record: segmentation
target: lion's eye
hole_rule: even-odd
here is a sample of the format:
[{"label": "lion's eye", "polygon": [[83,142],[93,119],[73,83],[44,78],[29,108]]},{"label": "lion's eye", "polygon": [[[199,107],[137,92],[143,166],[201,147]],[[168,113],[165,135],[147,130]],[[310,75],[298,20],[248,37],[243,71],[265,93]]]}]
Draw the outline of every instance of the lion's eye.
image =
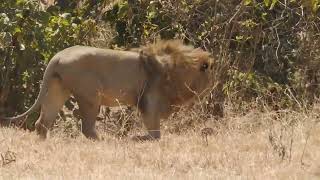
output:
[{"label": "lion's eye", "polygon": [[201,72],[205,72],[206,70],[207,68],[208,70],[208,63],[205,63],[201,65],[200,70]]}]

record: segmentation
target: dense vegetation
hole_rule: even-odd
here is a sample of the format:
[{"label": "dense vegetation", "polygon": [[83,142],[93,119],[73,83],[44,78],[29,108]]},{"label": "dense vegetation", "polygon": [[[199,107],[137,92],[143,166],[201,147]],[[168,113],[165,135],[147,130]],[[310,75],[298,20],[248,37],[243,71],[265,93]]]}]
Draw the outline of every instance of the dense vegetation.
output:
[{"label": "dense vegetation", "polygon": [[[63,1],[57,0],[55,4],[43,6],[36,0],[0,0],[0,114],[11,115],[24,110],[32,104],[39,90],[39,86],[46,64],[55,53],[67,47],[77,44],[83,44],[126,49],[152,42],[157,39],[170,39],[179,38],[189,43],[212,52],[216,59],[215,84],[211,95],[206,102],[207,110],[215,115],[223,116],[223,104],[227,102],[242,111],[249,107],[244,104],[256,102],[257,108],[265,107],[275,110],[286,108],[292,108],[307,109],[313,102],[319,93],[318,85],[320,62],[320,0],[246,0],[242,1],[236,0],[223,1],[211,0],[161,0],[157,1],[145,0],[134,1],[130,0],[123,0],[112,4],[107,0],[81,1],[71,0]],[[106,43],[97,43],[97,39],[101,38],[101,33],[107,33],[114,35],[112,39],[108,39]]]},{"label": "dense vegetation", "polygon": [[46,64],[55,53],[67,47],[78,44],[88,44],[91,35],[94,34],[94,21],[89,18],[82,18],[86,12],[80,9],[59,7],[59,6],[53,6],[44,11],[38,1],[16,0],[5,1],[1,0],[0,5],[1,12],[0,17],[0,52],[1,56],[0,65],[1,69],[0,74],[0,80],[1,84],[0,93],[0,100],[1,114],[5,113],[11,115],[16,112],[20,112],[24,110],[32,104],[38,93],[39,89],[39,84],[43,74]]}]

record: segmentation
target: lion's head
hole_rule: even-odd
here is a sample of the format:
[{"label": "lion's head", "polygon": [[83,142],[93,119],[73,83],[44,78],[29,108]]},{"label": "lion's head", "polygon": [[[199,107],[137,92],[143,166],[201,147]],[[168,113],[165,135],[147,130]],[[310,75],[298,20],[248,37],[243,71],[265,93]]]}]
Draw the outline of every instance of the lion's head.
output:
[{"label": "lion's head", "polygon": [[180,104],[194,96],[194,95],[203,93],[209,86],[212,64],[212,59],[209,53],[199,48],[195,48],[192,46],[185,45],[179,40],[171,40],[169,41],[161,41],[141,48],[140,54],[143,60],[145,68],[153,81],[160,82],[161,86],[164,90],[167,96],[170,95],[171,99],[174,104]]}]

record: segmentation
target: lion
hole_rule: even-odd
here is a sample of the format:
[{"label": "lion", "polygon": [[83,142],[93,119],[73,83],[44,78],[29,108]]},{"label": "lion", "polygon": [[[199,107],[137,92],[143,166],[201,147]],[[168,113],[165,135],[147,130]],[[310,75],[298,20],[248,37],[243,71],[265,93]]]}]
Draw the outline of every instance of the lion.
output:
[{"label": "lion", "polygon": [[174,110],[174,106],[179,106],[192,100],[197,95],[207,90],[210,84],[210,78],[212,66],[212,59],[209,52],[191,46],[185,45],[179,40],[170,40],[166,41],[161,41],[129,51],[105,49],[85,46],[76,46],[70,47],[59,52],[50,60],[44,73],[42,84],[37,98],[31,108],[22,114],[15,117],[2,118],[7,122],[16,122],[27,117],[27,115],[41,108],[40,115],[35,124],[36,132],[41,138],[46,139],[48,131],[53,125],[60,109],[72,94],[77,101],[79,108],[82,124],[82,132],[84,136],[90,139],[99,139],[95,126],[98,113],[101,105],[105,105],[110,107],[119,105],[119,103],[137,107],[141,114],[142,120],[147,130],[147,134],[143,136],[135,136],[139,139],[144,140],[160,139],[160,119],[167,118]]}]

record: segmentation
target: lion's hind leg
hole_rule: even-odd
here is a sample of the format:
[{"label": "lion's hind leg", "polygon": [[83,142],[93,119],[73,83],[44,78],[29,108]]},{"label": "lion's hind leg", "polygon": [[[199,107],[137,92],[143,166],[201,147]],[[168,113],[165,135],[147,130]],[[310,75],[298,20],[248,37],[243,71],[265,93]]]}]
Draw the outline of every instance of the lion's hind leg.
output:
[{"label": "lion's hind leg", "polygon": [[50,82],[48,89],[47,95],[46,96],[43,100],[41,107],[41,111],[40,116],[37,121],[35,125],[37,134],[42,138],[46,138],[48,130],[52,127],[54,123],[59,111],[62,107],[67,99],[69,98],[70,94],[68,90],[63,87],[59,79],[53,78]]}]

